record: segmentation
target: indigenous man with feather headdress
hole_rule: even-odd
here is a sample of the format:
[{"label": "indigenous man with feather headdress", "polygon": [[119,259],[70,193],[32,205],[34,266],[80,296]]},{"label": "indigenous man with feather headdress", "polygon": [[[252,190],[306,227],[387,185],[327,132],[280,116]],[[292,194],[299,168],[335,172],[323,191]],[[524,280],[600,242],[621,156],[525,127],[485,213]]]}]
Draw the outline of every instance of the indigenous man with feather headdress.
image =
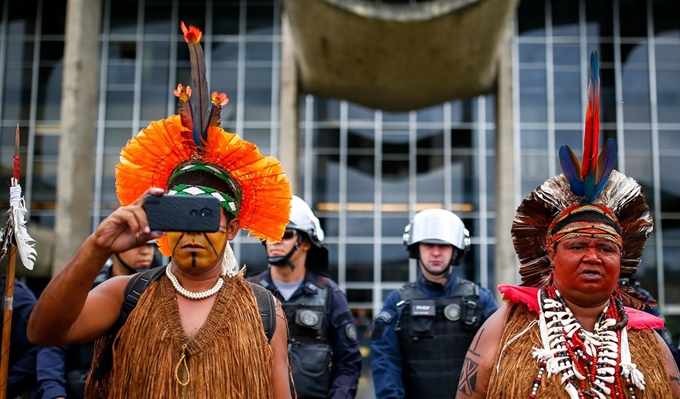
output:
[{"label": "indigenous man with feather headdress", "polygon": [[[42,293],[29,322],[29,340],[41,344],[69,344],[99,339],[86,389],[87,398],[290,398],[288,374],[286,319],[280,307],[266,290],[246,282],[228,242],[233,239],[241,227],[262,240],[280,241],[287,224],[291,198],[290,185],[278,161],[260,154],[256,146],[220,128],[220,109],[227,103],[226,94],[208,94],[200,30],[181,24],[191,55],[193,87],[179,85],[175,93],[179,100],[180,114],[152,123],[127,143],[116,171],[117,194],[122,206],[105,219]],[[165,195],[215,197],[221,202],[220,225],[218,232],[192,232],[189,225],[185,231],[163,233],[150,230],[144,207],[145,195]],[[157,239],[159,250],[173,260],[165,267],[138,274],[141,278],[115,277],[89,291],[100,269],[111,255],[145,244],[149,239]],[[127,319],[121,319],[121,309],[129,309],[130,292],[138,294]],[[273,331],[265,321],[280,321]],[[265,311],[260,305],[261,300],[272,304]],[[196,102],[193,107],[189,101],[193,91]],[[147,284],[138,290],[139,281]]]},{"label": "indigenous man with feather headdress", "polygon": [[644,305],[628,287],[618,287],[617,280],[634,276],[653,224],[640,184],[613,169],[617,148],[613,138],[607,141],[598,160],[599,116],[599,82],[597,53],[592,54],[583,161],[582,165],[570,149],[564,145],[560,150],[560,161],[564,174],[550,178],[523,200],[517,210],[512,228],[513,243],[519,258],[523,286],[498,286],[506,302],[482,327],[468,350],[456,397],[460,399],[474,398],[627,399],[680,397],[680,375],[668,347],[654,329],[664,327],[663,319],[638,310]]}]

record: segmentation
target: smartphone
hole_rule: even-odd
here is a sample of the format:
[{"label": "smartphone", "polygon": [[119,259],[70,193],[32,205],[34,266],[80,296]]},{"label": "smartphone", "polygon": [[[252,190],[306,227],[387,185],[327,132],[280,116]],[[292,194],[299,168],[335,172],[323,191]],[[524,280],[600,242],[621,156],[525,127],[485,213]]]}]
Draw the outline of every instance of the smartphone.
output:
[{"label": "smartphone", "polygon": [[213,197],[191,196],[179,196],[167,195],[159,196],[147,195],[143,205],[151,231],[162,231],[199,232],[216,232],[220,226],[220,217],[221,207],[218,199]]}]

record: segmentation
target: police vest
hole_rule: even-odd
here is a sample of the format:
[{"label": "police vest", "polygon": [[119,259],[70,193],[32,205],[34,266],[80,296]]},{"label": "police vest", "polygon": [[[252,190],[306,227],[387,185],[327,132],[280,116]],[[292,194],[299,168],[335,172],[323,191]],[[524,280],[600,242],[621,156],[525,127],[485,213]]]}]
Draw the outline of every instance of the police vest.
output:
[{"label": "police vest", "polygon": [[398,290],[401,300],[396,306],[403,306],[397,329],[402,359],[402,379],[407,398],[429,399],[448,398],[455,396],[462,367],[468,348],[480,324],[482,309],[479,305],[479,286],[467,280],[459,280],[454,290],[448,297],[436,298],[427,298],[417,288],[415,283],[408,283]]},{"label": "police vest", "polygon": [[[330,291],[327,285],[328,277],[318,276],[314,283],[305,282],[306,287],[317,293],[313,295],[303,294],[282,303],[282,306],[288,320],[289,336],[289,354],[297,399],[327,398],[330,389],[332,370],[332,350],[329,344],[327,332],[329,323],[327,316],[328,297]],[[263,286],[264,281],[259,281]]]}]

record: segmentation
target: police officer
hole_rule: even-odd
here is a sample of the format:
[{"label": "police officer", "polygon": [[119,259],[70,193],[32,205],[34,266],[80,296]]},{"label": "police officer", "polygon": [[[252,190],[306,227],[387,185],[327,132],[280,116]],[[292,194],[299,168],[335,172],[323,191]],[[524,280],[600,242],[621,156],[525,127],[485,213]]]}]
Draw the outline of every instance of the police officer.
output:
[{"label": "police officer", "polygon": [[327,248],[322,244],[324,233],[317,219],[307,204],[300,197],[293,196],[289,223],[281,241],[265,244],[267,258],[270,268],[249,279],[272,291],[282,303],[287,318],[290,338],[289,351],[295,390],[299,399],[324,398],[355,398],[361,366],[361,355],[359,350],[357,329],[345,295],[336,283],[323,274],[328,270],[329,257]]},{"label": "police officer", "polygon": [[455,396],[462,365],[467,351],[478,328],[497,308],[492,293],[467,280],[458,279],[451,274],[452,267],[460,264],[469,246],[469,234],[460,218],[448,210],[428,209],[417,214],[405,229],[403,240],[408,250],[409,258],[417,260],[421,274],[417,281],[405,284],[402,288],[389,294],[381,311],[375,319],[371,336],[370,351],[371,367],[377,399],[396,398],[423,399],[450,398]]}]

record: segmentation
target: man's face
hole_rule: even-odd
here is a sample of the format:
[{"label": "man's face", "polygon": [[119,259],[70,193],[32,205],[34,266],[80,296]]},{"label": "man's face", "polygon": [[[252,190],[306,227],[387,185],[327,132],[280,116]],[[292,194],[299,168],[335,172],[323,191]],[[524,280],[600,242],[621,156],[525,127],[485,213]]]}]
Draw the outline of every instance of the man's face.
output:
[{"label": "man's face", "polygon": [[453,245],[448,245],[424,243],[419,243],[419,250],[421,265],[425,270],[424,271],[434,276],[442,275],[450,266],[450,264],[454,251]]},{"label": "man's face", "polygon": [[235,219],[228,223],[226,218],[224,212],[220,212],[220,227],[218,231],[209,233],[205,232],[198,233],[192,232],[167,232],[168,240],[172,253],[171,255],[174,263],[181,268],[186,269],[205,269],[213,266],[222,260],[224,250],[228,241],[233,239],[236,235],[240,226],[238,219]]},{"label": "man's face", "polygon": [[155,244],[148,244],[138,247],[134,248],[122,253],[118,254],[119,258],[127,265],[136,270],[139,269],[149,268],[153,260],[155,252]]},{"label": "man's face", "polygon": [[[607,301],[615,288],[619,277],[621,253],[619,247],[611,241],[601,238],[579,237],[561,241],[555,249],[549,247],[549,255],[553,263],[554,272],[553,277],[553,282],[564,298],[582,306],[598,305]],[[583,222],[569,223],[565,228],[574,227],[581,225],[596,226],[607,226],[601,223]]]},{"label": "man's face", "polygon": [[286,256],[295,246],[297,242],[298,246],[298,250],[293,254],[289,260],[289,262],[294,263],[302,256],[304,255],[311,244],[306,240],[299,241],[301,237],[299,232],[293,229],[286,229],[282,238],[281,241],[269,243],[266,244],[267,257],[281,257]]}]

